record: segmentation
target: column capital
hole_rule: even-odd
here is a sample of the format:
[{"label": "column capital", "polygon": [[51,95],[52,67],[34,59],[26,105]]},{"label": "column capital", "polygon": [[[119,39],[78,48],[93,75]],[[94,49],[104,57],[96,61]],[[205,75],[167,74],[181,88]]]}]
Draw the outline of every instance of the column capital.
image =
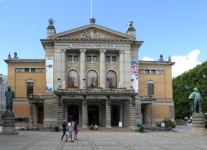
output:
[{"label": "column capital", "polygon": [[86,49],[80,49],[80,51],[79,49],[80,53],[85,53],[86,51]]},{"label": "column capital", "polygon": [[60,50],[64,53],[66,52],[66,49],[64,49]]},{"label": "column capital", "polygon": [[124,50],[120,50],[119,53],[120,54],[124,54]]},{"label": "column capital", "polygon": [[106,50],[104,49],[100,49],[99,51],[100,53],[104,52],[105,54]]}]

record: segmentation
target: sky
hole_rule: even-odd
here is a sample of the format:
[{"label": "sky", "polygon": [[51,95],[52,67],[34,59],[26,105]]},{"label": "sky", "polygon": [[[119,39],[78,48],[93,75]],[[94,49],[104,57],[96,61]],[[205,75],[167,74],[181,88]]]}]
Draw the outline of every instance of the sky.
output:
[{"label": "sky", "polygon": [[[93,16],[96,20],[96,24],[121,32],[126,33],[127,29],[126,22],[133,20],[134,26],[136,30],[136,37],[137,41],[145,41],[139,50],[139,60],[151,60],[158,61],[161,53],[166,61],[170,55],[172,61],[177,63],[172,68],[172,75],[175,77],[203,62],[207,60],[207,0],[93,0]],[[91,17],[91,0],[0,0],[0,74],[7,75],[7,65],[3,59],[7,59],[9,52],[14,58],[14,52],[17,52],[18,57],[21,59],[44,59],[44,50],[39,39],[46,39],[47,33],[48,19],[52,17],[55,21],[54,25],[57,33],[89,24],[89,20]]]}]

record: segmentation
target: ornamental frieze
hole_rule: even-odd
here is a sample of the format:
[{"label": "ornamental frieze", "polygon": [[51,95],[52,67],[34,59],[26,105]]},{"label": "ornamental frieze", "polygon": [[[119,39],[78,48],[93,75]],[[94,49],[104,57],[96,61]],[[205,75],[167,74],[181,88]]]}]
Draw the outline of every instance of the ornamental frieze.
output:
[{"label": "ornamental frieze", "polygon": [[104,38],[104,34],[98,32],[94,29],[88,29],[90,30],[85,30],[82,34],[81,32],[81,37],[86,38]]}]

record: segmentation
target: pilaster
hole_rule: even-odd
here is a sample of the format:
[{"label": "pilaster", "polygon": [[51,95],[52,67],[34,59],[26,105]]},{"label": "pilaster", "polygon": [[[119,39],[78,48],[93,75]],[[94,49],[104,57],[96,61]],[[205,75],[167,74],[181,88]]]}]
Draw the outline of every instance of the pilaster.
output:
[{"label": "pilaster", "polygon": [[33,126],[33,104],[30,104],[29,111],[29,125],[32,126]]},{"label": "pilaster", "polygon": [[129,103],[129,127],[135,127],[136,125],[136,105],[133,105],[132,102],[132,98],[130,98]]},{"label": "pilaster", "polygon": [[141,100],[140,99],[136,99],[136,123],[139,124],[137,123],[142,123],[142,119],[141,121],[142,118],[141,107]]},{"label": "pilaster", "polygon": [[[108,102],[106,102],[106,128],[111,128],[111,104],[108,104]],[[108,101],[108,100],[107,99],[107,101]]]},{"label": "pilaster", "polygon": [[84,106],[84,101],[82,101],[82,128],[87,128],[88,126],[87,121],[88,123],[88,115],[87,106],[87,102]]},{"label": "pilaster", "polygon": [[155,126],[155,112],[154,101],[152,101],[151,104],[151,125],[154,126]]},{"label": "pilaster", "polygon": [[[61,67],[62,76],[61,74],[62,78],[61,83],[62,89],[65,89],[66,83],[66,49],[62,49],[61,54],[62,52],[62,58],[61,62],[62,66],[61,64],[62,68]],[[62,83],[65,82],[65,85]]]},{"label": "pilaster", "polygon": [[103,87],[104,90],[106,87],[106,83],[105,72],[106,74],[105,69],[105,54],[106,50],[102,49],[100,51],[99,49],[100,55],[100,87]]},{"label": "pilaster", "polygon": [[34,115],[33,121],[34,119],[34,125],[37,125],[37,104],[34,104],[34,114],[33,117]]},{"label": "pilaster", "polygon": [[124,52],[125,51],[121,50],[119,52],[119,82],[121,82],[121,87],[125,87],[124,76]]},{"label": "pilaster", "polygon": [[80,89],[83,89],[83,87],[86,87],[85,82],[85,81],[82,80],[85,79],[86,75],[85,74],[86,71],[85,66],[85,57],[86,49],[80,49]]}]

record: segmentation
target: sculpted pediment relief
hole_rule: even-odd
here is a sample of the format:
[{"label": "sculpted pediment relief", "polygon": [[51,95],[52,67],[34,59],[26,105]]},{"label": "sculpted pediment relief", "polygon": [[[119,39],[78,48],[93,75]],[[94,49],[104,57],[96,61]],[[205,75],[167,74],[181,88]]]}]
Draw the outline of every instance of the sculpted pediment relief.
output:
[{"label": "sculpted pediment relief", "polygon": [[70,30],[64,32],[58,33],[54,35],[51,35],[50,38],[83,38],[101,38],[99,39],[106,38],[112,38],[129,39],[133,39],[135,38],[131,36],[114,30],[98,25],[94,24],[91,24],[81,27]]}]

